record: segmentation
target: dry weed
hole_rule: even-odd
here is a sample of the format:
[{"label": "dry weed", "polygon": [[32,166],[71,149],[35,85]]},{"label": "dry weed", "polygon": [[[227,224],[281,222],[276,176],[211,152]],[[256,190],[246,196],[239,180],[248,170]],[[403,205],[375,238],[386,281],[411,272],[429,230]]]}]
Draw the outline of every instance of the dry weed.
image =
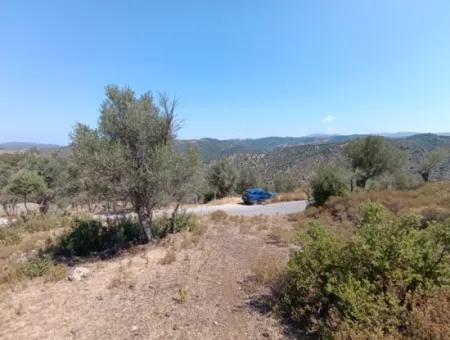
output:
[{"label": "dry weed", "polygon": [[274,203],[281,202],[285,202],[303,200],[308,200],[308,194],[303,190],[296,190],[296,191],[284,193],[280,193],[274,198],[270,200],[263,203],[264,204]]},{"label": "dry weed", "polygon": [[287,227],[273,226],[268,236],[275,243],[281,246],[287,246],[294,242],[295,241],[297,237],[297,233],[295,230],[289,229]]},{"label": "dry weed", "polygon": [[284,271],[285,267],[286,260],[280,257],[273,254],[263,254],[258,256],[253,260],[251,265],[251,269],[254,275],[255,282],[259,284],[266,285],[273,285],[278,279]]},{"label": "dry weed", "polygon": [[164,257],[160,259],[159,263],[162,265],[167,265],[172,263],[176,261],[176,252],[174,248],[169,248],[166,253]]},{"label": "dry weed", "polygon": [[181,304],[185,304],[188,300],[189,296],[189,293],[187,289],[185,288],[180,288],[178,291],[178,296],[176,300]]},{"label": "dry weed", "polygon": [[121,262],[121,264],[120,264],[117,272],[114,276],[110,282],[108,286],[109,289],[121,288],[121,287],[130,289],[134,289],[135,287],[135,280],[129,269],[129,263],[131,262],[128,262],[128,267],[124,267]]},{"label": "dry weed", "polygon": [[225,211],[221,210],[218,210],[213,212],[210,215],[210,219],[215,222],[222,222],[228,219],[228,215]]}]

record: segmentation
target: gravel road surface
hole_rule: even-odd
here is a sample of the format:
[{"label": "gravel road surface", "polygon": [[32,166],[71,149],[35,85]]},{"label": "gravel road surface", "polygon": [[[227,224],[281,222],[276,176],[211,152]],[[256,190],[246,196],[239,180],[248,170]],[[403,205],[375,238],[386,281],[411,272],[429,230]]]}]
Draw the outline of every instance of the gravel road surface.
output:
[{"label": "gravel road surface", "polygon": [[228,204],[213,206],[208,206],[204,205],[195,207],[187,208],[186,211],[190,213],[204,215],[220,210],[224,211],[228,214],[233,215],[254,216],[261,215],[266,215],[270,216],[277,215],[282,215],[296,213],[304,211],[307,206],[307,201],[301,200],[303,201],[295,201],[275,203],[264,205],[255,205],[233,204]]}]

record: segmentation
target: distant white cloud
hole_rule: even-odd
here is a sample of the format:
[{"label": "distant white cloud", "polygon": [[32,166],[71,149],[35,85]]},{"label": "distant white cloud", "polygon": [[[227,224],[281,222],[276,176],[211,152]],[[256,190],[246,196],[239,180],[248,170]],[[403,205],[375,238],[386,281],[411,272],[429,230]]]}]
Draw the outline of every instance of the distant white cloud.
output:
[{"label": "distant white cloud", "polygon": [[322,119],[323,124],[324,123],[327,124],[334,122],[336,119],[336,117],[332,115],[328,115]]}]

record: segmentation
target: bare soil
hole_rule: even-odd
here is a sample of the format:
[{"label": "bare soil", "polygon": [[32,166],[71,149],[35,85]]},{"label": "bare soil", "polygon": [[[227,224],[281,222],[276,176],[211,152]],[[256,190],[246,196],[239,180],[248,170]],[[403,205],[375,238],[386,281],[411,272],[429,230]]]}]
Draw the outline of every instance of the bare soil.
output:
[{"label": "bare soil", "polygon": [[[270,241],[267,227],[254,225],[247,220],[245,234],[240,223],[220,222],[214,223],[210,222],[209,230],[198,241],[189,233],[180,233],[157,245],[143,246],[121,257],[110,260],[82,264],[91,271],[88,277],[78,282],[64,280],[57,282],[30,281],[14,290],[4,290],[0,297],[0,339],[103,339],[285,339],[295,337],[272,313],[261,308],[257,302],[267,293],[267,289],[254,282],[251,267],[257,255],[266,254],[287,258],[288,249]],[[169,251],[175,251],[176,257],[174,261],[161,261]],[[281,217],[273,223],[284,223]]]}]

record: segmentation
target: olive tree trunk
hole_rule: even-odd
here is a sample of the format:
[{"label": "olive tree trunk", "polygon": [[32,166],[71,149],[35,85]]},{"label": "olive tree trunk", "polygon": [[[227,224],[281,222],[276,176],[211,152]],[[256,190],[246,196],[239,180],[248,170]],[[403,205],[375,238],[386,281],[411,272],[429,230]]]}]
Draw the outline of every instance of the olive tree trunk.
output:
[{"label": "olive tree trunk", "polygon": [[145,207],[141,207],[137,209],[138,218],[141,225],[142,225],[143,229],[146,239],[147,242],[151,242],[153,239],[152,230],[151,232],[152,218],[152,210]]}]

